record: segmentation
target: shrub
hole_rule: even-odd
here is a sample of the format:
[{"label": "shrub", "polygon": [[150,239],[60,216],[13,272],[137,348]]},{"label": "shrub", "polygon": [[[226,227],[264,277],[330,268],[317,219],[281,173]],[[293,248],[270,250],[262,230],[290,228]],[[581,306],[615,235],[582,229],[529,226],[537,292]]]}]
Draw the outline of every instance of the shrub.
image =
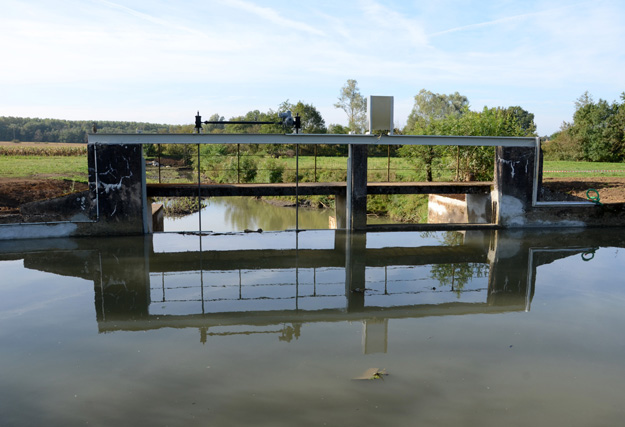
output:
[{"label": "shrub", "polygon": [[257,174],[258,170],[257,162],[253,158],[247,157],[243,157],[240,164],[240,168],[241,172],[240,177],[242,182],[253,182]]},{"label": "shrub", "polygon": [[281,164],[272,159],[271,159],[266,163],[266,167],[269,173],[269,183],[279,183],[283,181],[283,174],[285,169],[284,165]]}]

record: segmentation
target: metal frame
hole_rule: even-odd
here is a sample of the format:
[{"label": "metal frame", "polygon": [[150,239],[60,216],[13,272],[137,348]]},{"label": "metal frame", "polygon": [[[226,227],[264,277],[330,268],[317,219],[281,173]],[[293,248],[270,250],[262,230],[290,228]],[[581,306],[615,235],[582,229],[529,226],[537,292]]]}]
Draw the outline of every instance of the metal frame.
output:
[{"label": "metal frame", "polygon": [[354,144],[377,145],[433,145],[462,146],[495,146],[518,147],[535,147],[538,139],[534,137],[499,137],[404,135],[360,135],[326,134],[144,134],[111,134],[97,133],[88,135],[88,144],[114,145],[119,144],[275,144],[336,144],[341,145]]},{"label": "metal frame", "polygon": [[[115,134],[93,133],[88,135],[88,143],[105,145],[128,144],[198,144],[263,144],[292,144],[298,146],[302,144],[325,144],[348,145],[351,157],[351,146],[355,144],[368,145],[426,145],[449,146],[493,146],[535,148],[535,164],[531,203],[533,207],[561,207],[590,206],[593,202],[551,202],[538,200],[538,182],[540,167],[540,137],[506,137],[472,136],[405,135],[383,135],[361,134],[356,135],[336,134],[203,134]],[[347,194],[350,194],[351,180],[348,161]],[[351,198],[347,197],[347,215],[351,212]],[[296,186],[298,183],[298,172],[296,172]],[[299,149],[296,156],[299,157]]]}]

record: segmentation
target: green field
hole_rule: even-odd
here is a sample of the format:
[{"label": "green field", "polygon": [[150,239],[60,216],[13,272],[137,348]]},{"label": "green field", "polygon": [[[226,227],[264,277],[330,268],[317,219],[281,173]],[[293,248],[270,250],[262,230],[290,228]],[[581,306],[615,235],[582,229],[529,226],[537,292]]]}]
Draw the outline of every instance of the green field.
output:
[{"label": "green field", "polygon": [[86,156],[0,156],[0,177],[7,178],[17,178],[66,179],[81,182],[88,182],[88,169]]},{"label": "green field", "polygon": [[547,178],[551,177],[556,178],[581,178],[604,177],[625,177],[625,163],[586,162],[560,161],[544,161],[543,166],[543,175]]},{"label": "green field", "polygon": [[[34,178],[67,179],[87,183],[87,161],[85,155],[0,155],[0,177],[17,178]],[[616,177],[625,177],[625,163],[606,163],[551,161],[544,161],[544,177],[571,178]],[[299,173],[303,181],[341,181],[345,179],[347,161],[345,157],[317,157],[315,171],[315,157],[302,155],[299,159]],[[368,180],[373,181],[422,181],[422,174],[418,173],[407,159],[394,157],[389,160],[385,157],[369,157],[368,162]],[[287,158],[273,159],[268,156],[248,156],[256,162],[257,172],[254,182],[269,182],[269,175],[272,167],[280,166],[284,168],[283,181],[295,181],[296,158]],[[162,182],[182,182],[187,181],[196,182],[196,173],[190,168],[180,171],[176,168],[161,167]],[[211,162],[202,157],[203,179],[212,179],[220,174],[224,164],[228,161],[236,162],[236,158],[224,156],[219,162]],[[451,172],[439,169],[435,175],[435,181],[452,180]],[[158,180],[158,167],[148,167],[148,181],[153,182]],[[232,182],[236,182],[236,165],[232,165],[235,169]],[[241,163],[246,156],[241,156]]]}]

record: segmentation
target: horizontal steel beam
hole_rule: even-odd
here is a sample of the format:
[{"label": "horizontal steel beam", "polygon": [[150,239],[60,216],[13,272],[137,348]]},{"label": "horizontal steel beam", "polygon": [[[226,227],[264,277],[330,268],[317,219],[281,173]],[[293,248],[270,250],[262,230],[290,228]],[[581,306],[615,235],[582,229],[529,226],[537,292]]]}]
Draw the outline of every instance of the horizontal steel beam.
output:
[{"label": "horizontal steel beam", "polygon": [[164,184],[148,183],[146,187],[148,197],[197,197],[199,191],[202,197],[253,196],[251,197],[272,196],[293,196],[298,195],[302,196],[319,195],[338,195],[346,193],[346,183],[299,183],[298,187],[295,183],[257,184],[203,184],[199,186],[196,184],[181,184],[177,183],[169,184]]},{"label": "horizontal steel beam", "polygon": [[[198,251],[171,253],[150,253],[150,273],[208,270],[222,271],[243,269],[292,268],[297,264],[301,268],[345,267],[345,251],[336,249],[284,249],[280,250],[260,250]],[[367,249],[361,253],[363,265],[373,267],[396,266],[414,266],[434,264],[473,263],[488,263],[486,248],[469,245],[464,246],[436,246],[373,248]]]},{"label": "horizontal steel beam", "polygon": [[355,144],[374,145],[430,145],[453,146],[495,146],[518,147],[536,147],[539,139],[532,137],[497,137],[453,136],[405,135],[359,135],[327,134],[144,134],[111,134],[97,133],[88,135],[88,144],[97,144],[110,145],[121,144],[125,145],[134,144],[318,144],[341,145]]},{"label": "horizontal steel beam", "polygon": [[[200,193],[202,197],[255,196],[273,196],[345,195],[346,191],[346,183],[306,183],[297,185],[293,183],[261,184],[204,184],[200,185],[187,183],[160,184],[152,183],[147,183],[147,197],[195,197]],[[490,194],[492,182],[399,182],[397,183],[367,183],[367,194]]]},{"label": "horizontal steel beam", "polygon": [[490,194],[493,182],[403,182],[373,183],[369,182],[367,185],[367,194],[383,195],[386,194]]}]

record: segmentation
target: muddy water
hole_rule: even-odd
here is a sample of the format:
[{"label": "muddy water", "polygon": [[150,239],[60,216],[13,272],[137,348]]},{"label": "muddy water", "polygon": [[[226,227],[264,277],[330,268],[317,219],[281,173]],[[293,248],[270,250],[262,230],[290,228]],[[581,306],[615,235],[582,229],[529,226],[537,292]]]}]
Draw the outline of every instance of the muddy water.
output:
[{"label": "muddy water", "polygon": [[560,233],[382,233],[350,236],[329,230],[198,237],[164,234],[146,238],[85,239],[0,243],[0,362],[0,425],[121,425],[258,425],[262,426],[333,425],[524,426],[528,425],[613,426],[623,422],[622,392],[625,388],[625,341],[621,326],[625,320],[625,283],[621,274],[625,259],[625,230],[571,231]]}]

